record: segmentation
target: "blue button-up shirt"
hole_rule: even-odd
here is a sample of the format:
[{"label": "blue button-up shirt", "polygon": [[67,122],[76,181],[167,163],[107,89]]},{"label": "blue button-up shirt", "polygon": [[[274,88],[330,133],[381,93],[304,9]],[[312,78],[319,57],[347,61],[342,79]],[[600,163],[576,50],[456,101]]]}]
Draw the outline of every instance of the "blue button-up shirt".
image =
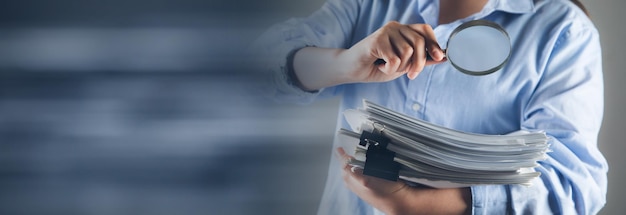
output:
[{"label": "blue button-up shirt", "polygon": [[[597,140],[603,114],[603,87],[600,44],[597,30],[585,14],[571,2],[564,0],[490,0],[483,10],[466,18],[445,24],[438,24],[439,0],[398,0],[378,1],[356,0],[331,0],[308,18],[294,19],[274,26],[261,37],[257,44],[267,58],[264,71],[271,72],[268,76],[271,83],[266,92],[278,100],[306,103],[320,98],[338,95],[342,96],[341,110],[356,108],[366,99],[414,117],[451,128],[469,132],[489,134],[503,134],[519,130],[544,130],[550,138],[551,150],[549,157],[535,169],[543,174],[529,187],[518,185],[491,185],[471,186],[473,214],[590,214],[597,213],[605,203],[607,180],[607,163],[597,147]],[[386,83],[361,83],[340,85],[315,92],[306,92],[294,86],[287,75],[287,57],[293,51],[306,46],[348,48],[390,21],[408,24],[425,22],[433,27],[439,43],[444,49],[448,37],[456,26],[473,19],[484,19],[496,22],[505,28],[511,38],[513,52],[508,64],[498,72],[485,76],[469,76],[454,69],[449,63],[427,66],[414,81],[404,76]],[[319,214],[365,214],[380,213],[346,189],[342,182],[339,161],[332,156],[327,184],[320,208]],[[349,127],[340,116],[337,127]]]}]

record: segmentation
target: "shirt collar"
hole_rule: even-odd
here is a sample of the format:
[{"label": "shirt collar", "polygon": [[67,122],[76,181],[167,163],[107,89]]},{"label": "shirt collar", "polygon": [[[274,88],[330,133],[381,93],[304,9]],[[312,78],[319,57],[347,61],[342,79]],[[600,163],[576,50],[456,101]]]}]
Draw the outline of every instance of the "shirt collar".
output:
[{"label": "shirt collar", "polygon": [[[508,13],[517,14],[521,14],[533,12],[535,8],[534,0],[489,0],[486,4],[481,11],[471,16],[452,22],[457,24],[477,19],[481,19],[491,14],[496,11],[500,11]],[[438,13],[439,0],[432,0],[430,1],[424,1],[428,3],[421,5],[423,6],[420,10],[423,15],[427,10],[436,10],[436,12],[429,14],[431,16],[424,16],[425,22],[434,26],[436,22],[432,22],[429,18],[436,17]]]},{"label": "shirt collar", "polygon": [[492,11],[502,11],[510,13],[520,14],[532,12],[534,9],[534,1],[532,0],[490,0],[485,7],[486,10],[487,8]]}]

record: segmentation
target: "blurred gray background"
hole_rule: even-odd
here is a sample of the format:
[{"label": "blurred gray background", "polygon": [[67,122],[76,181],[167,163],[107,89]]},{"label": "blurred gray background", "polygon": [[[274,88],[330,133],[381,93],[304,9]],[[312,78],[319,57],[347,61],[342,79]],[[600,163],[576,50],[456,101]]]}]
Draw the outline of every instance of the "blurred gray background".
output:
[{"label": "blurred gray background", "polygon": [[626,158],[623,154],[626,150],[626,143],[623,136],[626,125],[626,115],[623,107],[626,107],[626,84],[626,73],[623,68],[626,68],[626,54],[622,51],[626,49],[626,43],[623,42],[623,38],[626,38],[626,28],[623,22],[626,18],[623,12],[626,7],[626,2],[619,0],[593,1],[587,0],[583,2],[588,9],[593,20],[601,35],[605,89],[605,114],[599,140],[599,147],[609,161],[609,182],[608,187],[607,204],[600,214],[623,214],[626,210],[626,206],[623,194],[626,194],[626,184],[622,183],[626,180]]},{"label": "blurred gray background", "polygon": [[[249,93],[248,88],[254,87],[256,78],[242,63],[240,51],[270,25],[294,16],[306,16],[319,7],[324,0],[302,1],[146,0],[82,0],[24,0],[5,2],[0,9],[0,214],[314,214],[323,188],[337,115],[337,100],[326,100],[307,106],[272,103]],[[618,39],[626,38],[622,20],[626,20],[622,12],[626,5],[623,1],[609,0],[596,3],[586,0],[586,4],[602,36],[606,90],[606,112],[599,145],[610,162],[608,203],[601,214],[622,214],[626,209],[621,196],[626,191],[621,182],[626,180],[625,145],[619,136],[626,125],[625,115],[620,112],[626,104],[623,84],[626,74],[620,70],[625,67],[624,43]]]}]

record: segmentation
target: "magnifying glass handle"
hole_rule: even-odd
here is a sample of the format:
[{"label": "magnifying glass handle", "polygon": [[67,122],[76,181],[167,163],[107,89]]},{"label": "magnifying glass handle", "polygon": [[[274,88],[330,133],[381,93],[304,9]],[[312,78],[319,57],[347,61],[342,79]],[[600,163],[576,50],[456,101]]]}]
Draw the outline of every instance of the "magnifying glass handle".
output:
[{"label": "magnifying glass handle", "polygon": [[[374,63],[374,65],[379,65],[387,63],[382,59],[377,59]],[[433,58],[429,55],[431,54],[427,54],[426,56],[426,60],[429,61],[433,61]],[[445,54],[446,53],[446,49],[443,49],[443,53]]]},{"label": "magnifying glass handle", "polygon": [[429,53],[426,57],[426,60],[429,61],[433,61],[433,59],[430,55]]},{"label": "magnifying glass handle", "polygon": [[387,62],[382,59],[377,59],[374,63],[374,65],[381,65],[386,63]]}]

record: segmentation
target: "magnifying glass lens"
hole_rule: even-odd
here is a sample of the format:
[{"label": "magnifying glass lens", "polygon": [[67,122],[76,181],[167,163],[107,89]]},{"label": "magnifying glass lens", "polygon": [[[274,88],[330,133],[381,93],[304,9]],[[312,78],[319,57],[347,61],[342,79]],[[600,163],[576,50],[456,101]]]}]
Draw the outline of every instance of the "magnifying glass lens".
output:
[{"label": "magnifying glass lens", "polygon": [[476,20],[464,24],[455,29],[448,40],[446,54],[448,60],[455,68],[464,73],[472,75],[484,75],[492,73],[500,69],[508,61],[511,51],[510,40],[507,33],[498,25],[494,23],[482,20]]}]

